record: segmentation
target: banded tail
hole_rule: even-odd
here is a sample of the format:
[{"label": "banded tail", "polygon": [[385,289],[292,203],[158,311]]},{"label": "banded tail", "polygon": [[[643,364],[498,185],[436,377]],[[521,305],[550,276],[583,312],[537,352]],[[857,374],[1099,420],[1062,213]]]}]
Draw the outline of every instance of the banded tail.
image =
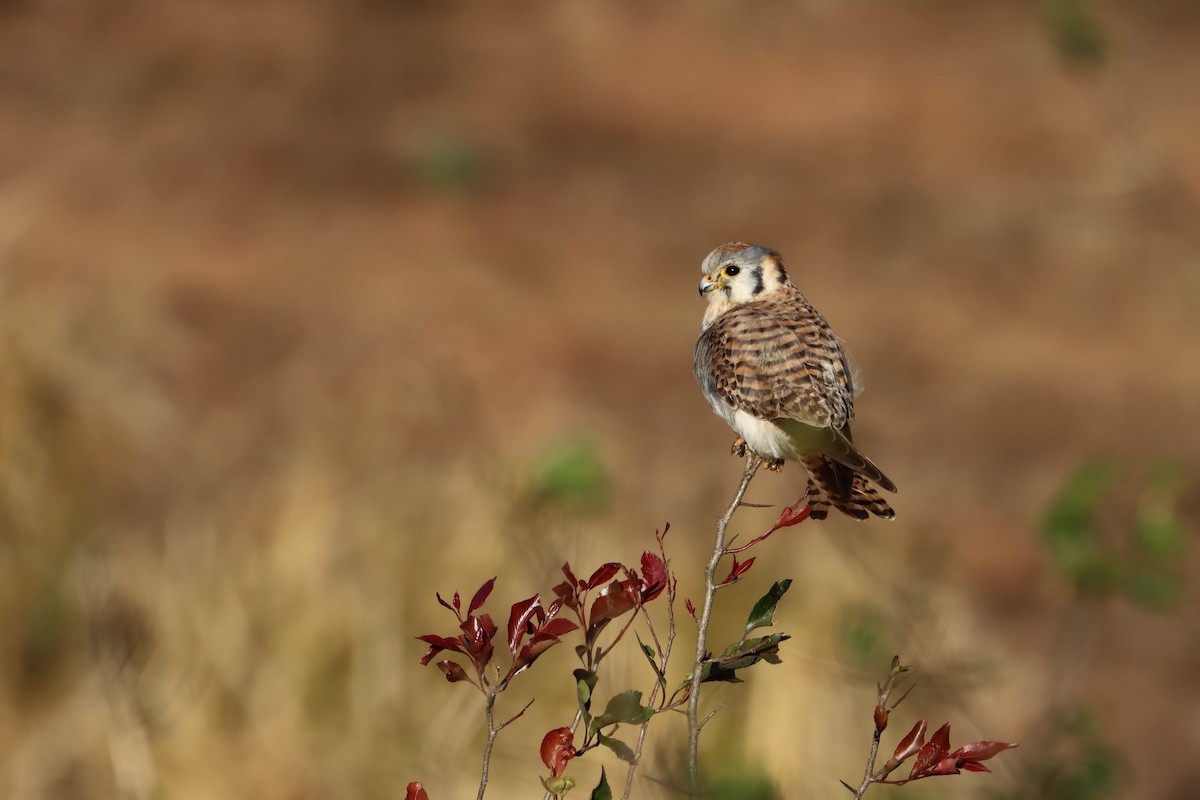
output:
[{"label": "banded tail", "polygon": [[[888,519],[894,518],[895,513],[866,475],[860,473],[828,456],[817,453],[803,455],[801,462],[809,473],[808,488],[808,503],[811,519],[825,519],[831,505],[850,517],[860,520],[868,519],[870,515]],[[894,484],[869,461],[863,458],[870,469],[866,471],[880,476],[879,485],[895,492]]]}]

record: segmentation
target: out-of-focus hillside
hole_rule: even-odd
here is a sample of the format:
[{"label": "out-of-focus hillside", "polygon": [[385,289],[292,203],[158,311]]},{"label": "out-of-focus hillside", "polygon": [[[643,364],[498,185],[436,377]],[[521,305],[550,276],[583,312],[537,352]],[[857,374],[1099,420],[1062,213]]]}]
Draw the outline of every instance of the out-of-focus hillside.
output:
[{"label": "out-of-focus hillside", "polygon": [[[1037,533],[1045,507],[1077,465],[1098,456],[1120,464],[1131,494],[1157,462],[1176,464],[1183,528],[1200,518],[1200,314],[1200,19],[1190,3],[997,3],[460,3],[302,0],[0,4],[0,791],[10,797],[398,797],[418,777],[438,800],[473,793],[482,733],[476,695],[420,666],[416,635],[447,627],[433,597],[499,575],[497,599],[548,591],[562,562],[633,561],[667,519],[682,595],[695,597],[713,523],[737,482],[727,432],[691,380],[699,260],[716,244],[739,238],[779,248],[795,280],[848,343],[865,373],[856,437],[900,487],[894,524],[808,524],[782,534],[725,608],[731,631],[771,579],[797,579],[781,611],[785,661],[713,696],[731,703],[713,738],[792,797],[828,795],[863,768],[875,679],[895,650],[922,672],[906,713],[955,720],[956,742],[983,736],[1024,742],[995,776],[955,777],[951,790],[1027,797],[1041,743],[1067,764],[1088,735],[1115,751],[1121,798],[1192,798],[1198,791],[1200,637],[1192,589],[1159,613],[1117,597],[1080,602],[1049,565]],[[571,717],[570,648],[559,648],[513,694],[540,700],[497,744],[494,797],[530,795],[541,734]],[[564,447],[586,461],[590,442],[605,475],[579,508],[538,500],[539,470]],[[755,480],[751,500],[788,504],[803,484],[796,467]],[[1086,708],[1094,732],[1064,743],[1046,721],[1056,707]],[[658,729],[650,777],[673,765],[682,727]],[[1175,556],[1193,587],[1200,567],[1194,547]],[[774,516],[768,509],[739,518],[750,531]],[[633,796],[668,796],[646,779]],[[581,786],[600,769],[581,759]]]}]

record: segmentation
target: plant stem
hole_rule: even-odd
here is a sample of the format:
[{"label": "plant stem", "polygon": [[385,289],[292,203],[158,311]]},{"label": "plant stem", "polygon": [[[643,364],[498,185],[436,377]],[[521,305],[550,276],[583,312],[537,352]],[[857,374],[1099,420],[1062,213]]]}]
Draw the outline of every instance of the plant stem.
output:
[{"label": "plant stem", "polygon": [[494,724],[494,706],[496,694],[492,691],[488,691],[486,698],[485,711],[488,733],[487,739],[483,754],[481,778],[476,800],[483,800],[487,786],[489,777],[490,760],[495,739],[499,731]]},{"label": "plant stem", "polygon": [[758,457],[748,451],[740,484],[731,502],[717,524],[714,548],[705,570],[705,591],[698,625],[696,657],[693,669],[687,712],[689,734],[688,765],[691,798],[698,798],[700,794],[698,754],[700,730],[703,724],[699,718],[699,701],[703,670],[707,657],[707,638],[716,586],[716,573],[720,560],[726,553],[726,534],[730,521],[740,505],[751,481],[762,463]]},{"label": "plant stem", "polygon": [[[853,790],[855,800],[861,800],[872,783],[884,779],[900,764],[896,760],[890,760],[876,773],[875,768],[882,734],[887,719],[888,703],[899,679],[908,672],[908,668],[901,666],[900,656],[893,656],[887,680],[881,685],[877,685],[877,712],[884,714],[882,726],[877,720],[876,722],[871,745],[862,780],[858,788]],[[892,707],[903,701],[907,695],[907,690]],[[881,713],[878,709],[884,709]]]},{"label": "plant stem", "polygon": [[[641,758],[650,720],[646,720],[640,727],[633,760],[628,769],[622,800],[628,800],[631,791],[634,775]],[[676,633],[673,610],[674,600],[672,595],[669,610],[669,627],[665,646],[660,661],[660,670],[664,672],[669,661]],[[657,680],[648,697],[648,706],[654,706],[660,686]]]},{"label": "plant stem", "polygon": [[854,799],[859,800],[863,797],[875,778],[874,771],[880,743],[882,731],[877,728],[874,733],[872,742],[862,781],[854,793]]}]

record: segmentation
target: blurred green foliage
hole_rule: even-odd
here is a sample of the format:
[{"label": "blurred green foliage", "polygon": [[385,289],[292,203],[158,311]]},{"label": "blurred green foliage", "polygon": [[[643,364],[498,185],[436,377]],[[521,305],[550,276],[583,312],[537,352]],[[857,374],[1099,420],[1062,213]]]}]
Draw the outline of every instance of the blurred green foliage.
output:
[{"label": "blurred green foliage", "polygon": [[1078,707],[1058,720],[1054,734],[1056,746],[1039,751],[1034,755],[1029,774],[1019,793],[988,792],[992,798],[1046,798],[1054,800],[1100,800],[1120,796],[1127,770],[1120,753],[1103,738],[1103,725],[1087,707]]},{"label": "blurred green foliage", "polygon": [[542,455],[537,462],[532,490],[534,500],[538,506],[557,506],[565,510],[583,513],[592,513],[603,509],[609,501],[610,482],[597,446],[593,441],[585,439],[569,439],[552,444]]},{"label": "blurred green foliage", "polygon": [[865,670],[877,669],[879,663],[886,663],[894,651],[890,638],[887,619],[880,609],[866,603],[855,603],[843,607],[838,614],[837,625],[837,647],[843,659],[858,668]]},{"label": "blurred green foliage", "polygon": [[1064,57],[1077,63],[1100,63],[1104,61],[1107,50],[1106,38],[1092,7],[1087,0],[1046,0],[1043,6],[1043,20],[1049,34]]},{"label": "blurred green foliage", "polygon": [[467,189],[477,187],[483,180],[483,161],[476,147],[460,136],[446,135],[428,139],[415,148],[408,158],[409,169],[421,183],[430,188],[447,189]]},{"label": "blurred green foliage", "polygon": [[1067,480],[1049,504],[1042,524],[1041,535],[1051,561],[1066,582],[1082,595],[1098,597],[1119,593],[1149,610],[1166,610],[1178,604],[1185,588],[1181,563],[1187,540],[1176,509],[1184,476],[1176,466],[1166,463],[1156,464],[1141,481],[1132,480],[1109,461],[1098,460],[1085,463]]},{"label": "blurred green foliage", "polygon": [[760,767],[744,764],[726,764],[721,772],[712,780],[704,796],[718,800],[777,800],[783,796],[775,786],[767,772]]}]

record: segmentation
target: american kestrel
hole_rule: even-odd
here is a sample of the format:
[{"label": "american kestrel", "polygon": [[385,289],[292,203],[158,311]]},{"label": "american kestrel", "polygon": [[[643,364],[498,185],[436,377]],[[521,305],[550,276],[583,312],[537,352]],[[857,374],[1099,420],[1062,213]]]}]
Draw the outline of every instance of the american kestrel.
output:
[{"label": "american kestrel", "polygon": [[703,261],[699,292],[708,302],[695,352],[695,375],[712,409],[740,435],[733,445],[736,454],[747,448],[764,460],[769,468],[778,470],[785,459],[800,462],[808,472],[808,504],[813,518],[825,519],[830,505],[861,521],[870,514],[891,519],[895,514],[874,485],[895,493],[896,485],[852,444],[850,425],[854,418],[854,399],[860,390],[856,368],[828,323],[791,282],[778,252],[762,246],[737,242],[716,247]]}]

